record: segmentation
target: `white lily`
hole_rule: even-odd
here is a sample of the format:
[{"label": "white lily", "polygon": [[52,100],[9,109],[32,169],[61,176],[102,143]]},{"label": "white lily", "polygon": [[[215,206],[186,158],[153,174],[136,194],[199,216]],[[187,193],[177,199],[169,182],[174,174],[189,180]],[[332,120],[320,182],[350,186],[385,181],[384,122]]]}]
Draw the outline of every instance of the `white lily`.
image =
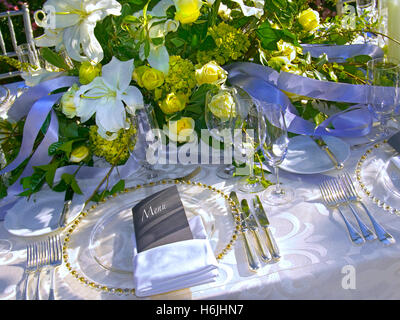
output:
[{"label": "white lily", "polygon": [[[243,0],[231,0],[236,3],[238,3],[244,16],[256,16],[257,18],[261,18],[264,13],[264,9],[265,0],[253,0],[254,5],[253,6],[249,6],[245,5]],[[226,10],[224,7],[225,5],[221,3],[220,5],[219,12],[222,11],[222,13]],[[206,0],[206,1],[210,6],[214,4],[215,0]]]},{"label": "white lily", "polygon": [[[98,133],[104,138],[108,140],[116,139],[118,130],[129,128],[129,123],[126,119],[127,113],[134,114],[136,110],[144,107],[143,97],[139,89],[130,85],[131,80],[134,67],[133,60],[123,62],[113,57],[112,61],[102,68],[102,76],[94,79],[90,84],[81,86],[75,95],[74,102],[76,106],[76,115],[80,117],[82,122],[86,122],[95,114],[96,125],[98,126]],[[107,132],[111,133],[110,136]]]},{"label": "white lily", "polygon": [[[147,25],[145,29],[150,39],[163,39],[170,32],[175,32],[179,26],[179,22],[172,19],[166,19],[166,12],[168,8],[174,5],[173,0],[162,0],[154,6],[152,10],[147,11]],[[145,45],[143,42],[139,49],[140,59],[144,61],[147,59],[147,61],[151,67],[161,71],[166,74],[169,69],[169,54],[165,46],[163,41],[156,45],[150,42],[148,57],[145,56]],[[141,37],[142,31],[144,27],[140,22],[130,24],[132,29],[136,31],[131,34],[138,42]],[[144,15],[142,10],[134,14],[135,17],[140,18]]]},{"label": "white lily", "polygon": [[[94,64],[98,63],[104,58],[103,49],[93,33],[97,23],[109,15],[121,15],[121,4],[115,0],[49,0],[43,5],[48,10],[50,9],[51,17],[40,10],[35,15],[35,20],[37,24],[46,29],[45,34],[37,39],[37,46],[56,46],[60,47],[60,34],[62,34],[62,43],[70,57],[77,61],[90,61]],[[44,19],[39,19],[39,13],[43,13]]]}]

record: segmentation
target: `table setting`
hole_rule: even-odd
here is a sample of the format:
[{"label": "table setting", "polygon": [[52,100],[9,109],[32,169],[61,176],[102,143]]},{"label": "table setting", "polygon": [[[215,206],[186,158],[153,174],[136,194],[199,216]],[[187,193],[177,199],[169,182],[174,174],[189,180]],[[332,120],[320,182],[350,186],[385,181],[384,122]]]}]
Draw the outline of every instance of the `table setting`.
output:
[{"label": "table setting", "polygon": [[[35,38],[26,36],[27,43],[18,45],[19,37],[11,36],[15,54],[8,54],[1,31],[2,63],[20,72],[22,79],[0,85],[0,300],[242,300],[399,299],[400,175],[400,55],[400,32],[392,13],[396,1],[302,1],[180,0],[139,1],[46,0],[41,8],[31,13],[37,27]],[[11,20],[12,10],[3,16]]]}]

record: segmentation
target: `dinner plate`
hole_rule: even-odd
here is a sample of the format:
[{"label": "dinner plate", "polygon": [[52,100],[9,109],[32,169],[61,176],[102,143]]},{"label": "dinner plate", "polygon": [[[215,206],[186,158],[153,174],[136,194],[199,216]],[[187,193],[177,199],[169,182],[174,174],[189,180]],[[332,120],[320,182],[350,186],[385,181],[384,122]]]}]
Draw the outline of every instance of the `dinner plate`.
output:
[{"label": "dinner plate", "polygon": [[[335,169],[335,166],[325,151],[318,146],[315,141],[308,136],[299,135],[290,139],[288,147],[288,151],[285,159],[279,167],[284,170],[292,173],[303,174],[314,174],[326,172]],[[325,136],[324,140],[338,160],[338,161],[343,163],[350,157],[350,145],[337,137],[329,136]]]},{"label": "dinner plate", "polygon": [[[120,194],[114,198],[110,198],[106,202],[91,210],[81,221],[70,237],[67,250],[68,262],[73,273],[80,275],[84,282],[94,283],[101,287],[123,288],[129,292],[133,287],[133,244],[134,230],[131,208],[141,200],[163,189],[170,187],[170,185],[156,184],[157,185],[144,187]],[[235,223],[226,200],[223,196],[209,189],[195,185],[178,184],[178,189],[188,220],[195,216],[200,216],[207,233],[211,246],[216,256],[230,243],[235,230]]]},{"label": "dinner plate", "polygon": [[[64,203],[64,193],[55,192],[51,190],[43,190],[32,195],[29,200],[25,197],[18,200],[15,205],[8,209],[4,220],[4,227],[11,234],[22,237],[30,237],[46,235],[58,229],[58,221],[63,209]],[[72,202],[69,213],[66,218],[67,225],[68,224],[73,221],[80,213],[84,206],[85,201],[83,197],[78,195],[75,195]]]},{"label": "dinner plate", "polygon": [[400,208],[399,204],[400,200],[400,160],[399,155],[391,146],[386,143],[379,143],[369,149],[369,150],[360,160],[357,165],[356,173],[358,184],[362,191],[377,205],[387,211],[394,214],[400,215]]}]

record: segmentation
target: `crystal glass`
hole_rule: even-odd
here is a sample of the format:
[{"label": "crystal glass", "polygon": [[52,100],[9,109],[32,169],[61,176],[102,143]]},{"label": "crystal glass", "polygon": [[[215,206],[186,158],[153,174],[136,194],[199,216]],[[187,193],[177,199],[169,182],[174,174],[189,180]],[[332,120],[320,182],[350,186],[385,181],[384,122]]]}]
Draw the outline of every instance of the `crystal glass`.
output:
[{"label": "crystal glass", "polygon": [[[379,124],[378,130],[372,130],[368,137],[372,141],[377,141],[390,136],[391,131],[387,125],[393,115],[395,110],[400,107],[400,65],[399,60],[392,58],[380,58],[369,61],[367,64],[367,78],[369,82],[368,99],[370,103],[369,107],[374,117],[378,120]],[[395,93],[389,96],[385,95],[383,91],[384,87],[390,87],[394,88]]]},{"label": "crystal glass", "polygon": [[[144,149],[134,153],[137,160],[145,170],[146,180],[152,180],[156,179],[159,175],[159,170],[154,169],[154,165],[149,163],[148,154],[155,150],[150,149],[155,145],[155,142],[160,139],[161,139],[157,132],[158,127],[157,122],[155,117],[154,108],[149,104],[144,106],[144,108],[137,111],[136,114],[130,117],[132,123],[137,126],[136,134],[131,137],[131,139],[135,139],[136,147],[139,143],[142,148]],[[141,136],[139,139],[139,132]]]},{"label": "crystal glass", "polygon": [[2,85],[0,85],[0,118],[2,118],[4,119],[8,117],[6,115],[8,110],[12,104],[12,98],[10,90],[6,87]]},{"label": "crystal glass", "polygon": [[238,189],[243,192],[248,193],[256,193],[265,189],[260,180],[254,173],[254,155],[260,147],[259,137],[258,128],[259,130],[258,119],[258,112],[257,107],[249,95],[244,90],[238,90],[238,102],[242,105],[243,109],[248,110],[247,118],[244,118],[242,130],[243,135],[239,145],[235,144],[235,148],[241,149],[243,154],[245,154],[247,159],[246,163],[250,166],[250,175],[238,181]]},{"label": "crystal glass", "polygon": [[19,61],[22,63],[27,63],[38,68],[42,67],[39,56],[39,52],[35,46],[34,44],[28,43],[27,44],[23,44],[19,45],[16,49],[16,53]]},{"label": "crystal glass", "polygon": [[279,178],[279,166],[285,158],[287,153],[289,141],[284,114],[282,109],[279,105],[270,104],[268,108],[268,113],[261,111],[259,113],[259,133],[261,149],[268,164],[274,168],[277,181],[275,186],[270,186],[263,192],[261,197],[263,201],[270,205],[283,205],[291,202],[294,198],[294,190],[288,187],[282,188]]},{"label": "crystal glass", "polygon": [[[209,91],[206,96],[205,109],[205,121],[209,132],[211,136],[218,141],[224,143],[225,147],[232,147],[234,134],[237,129],[241,129],[242,124],[240,110],[236,95],[237,91],[235,88],[225,87],[220,88],[216,88]],[[235,170],[235,166],[232,163],[224,166],[217,171],[217,176],[223,179],[231,179]]]},{"label": "crystal glass", "polygon": [[[363,16],[364,14],[367,23],[371,23],[375,21],[378,17],[378,11],[376,7],[376,0],[357,0],[356,2],[357,12],[358,16]],[[371,42],[369,43],[377,42],[377,37],[372,35],[368,33],[364,33],[364,42],[366,43]]]}]

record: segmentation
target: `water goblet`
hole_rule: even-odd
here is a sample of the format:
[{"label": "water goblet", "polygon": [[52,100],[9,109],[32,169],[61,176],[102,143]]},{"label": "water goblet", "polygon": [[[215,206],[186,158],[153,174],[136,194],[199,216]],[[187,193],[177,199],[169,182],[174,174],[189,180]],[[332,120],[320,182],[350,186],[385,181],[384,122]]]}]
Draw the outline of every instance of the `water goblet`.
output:
[{"label": "water goblet", "polygon": [[[388,126],[388,122],[391,118],[396,110],[400,105],[400,64],[397,59],[385,57],[371,60],[367,64],[367,77],[369,85],[368,92],[369,109],[372,114],[379,122],[378,130],[372,130],[367,138],[372,141],[376,141],[387,138],[392,133]],[[394,94],[389,94],[385,93],[385,89],[392,88],[394,89]]]},{"label": "water goblet", "polygon": [[261,149],[264,155],[266,163],[274,168],[277,181],[275,186],[270,186],[263,192],[261,197],[263,201],[270,205],[276,206],[288,204],[293,201],[295,193],[293,189],[289,187],[282,188],[279,178],[279,166],[285,158],[287,153],[289,141],[285,117],[282,109],[279,105],[271,104],[269,104],[266,112],[262,110],[259,111],[259,137]]},{"label": "water goblet", "polygon": [[[154,169],[154,165],[149,162],[150,158],[149,154],[154,153],[153,147],[157,141],[161,139],[158,133],[158,127],[154,112],[154,108],[150,104],[146,104],[144,108],[137,111],[135,115],[131,115],[130,118],[131,123],[136,126],[136,130],[135,134],[130,137],[138,148],[138,143],[142,149],[137,152],[130,154],[136,158],[136,159],[145,171],[146,179],[148,180],[152,180],[156,179],[159,175],[159,170]],[[141,136],[139,139],[139,132]]]},{"label": "water goblet", "polygon": [[[226,87],[212,89],[206,94],[205,109],[205,121],[209,132],[212,138],[224,144],[225,149],[227,147],[231,148],[233,144],[233,139],[236,130],[241,128],[242,125],[239,107],[236,96],[237,90],[234,88]],[[217,176],[223,179],[231,179],[235,170],[235,166],[232,164],[228,164],[216,171]]]},{"label": "water goblet", "polygon": [[249,165],[250,175],[238,181],[238,189],[243,192],[248,193],[256,193],[265,189],[260,180],[256,175],[254,171],[254,157],[260,146],[258,128],[259,130],[258,119],[258,111],[256,105],[249,95],[241,93],[243,94],[238,100],[248,112],[242,127],[243,136],[239,143],[235,143],[235,148],[241,149],[243,154],[245,154],[247,159],[246,163]]}]

